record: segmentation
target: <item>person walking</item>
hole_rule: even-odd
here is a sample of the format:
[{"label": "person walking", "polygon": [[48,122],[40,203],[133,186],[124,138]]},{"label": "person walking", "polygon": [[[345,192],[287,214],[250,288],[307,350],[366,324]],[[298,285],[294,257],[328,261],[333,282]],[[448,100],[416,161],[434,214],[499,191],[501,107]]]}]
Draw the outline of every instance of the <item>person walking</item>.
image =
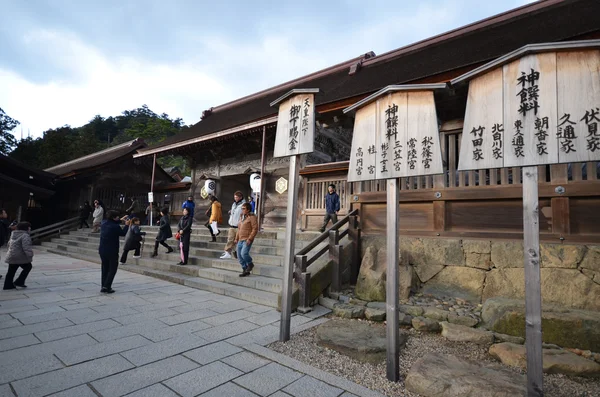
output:
[{"label": "person walking", "polygon": [[177,265],[187,265],[189,257],[189,252],[191,236],[191,231],[192,221],[189,210],[188,208],[183,208],[183,216],[180,220],[178,224],[178,229],[180,237],[180,250],[181,260]]},{"label": "person walking", "polygon": [[256,215],[251,212],[251,205],[248,203],[243,203],[241,207],[242,214],[241,217],[234,242],[237,244],[237,257],[242,269],[242,273],[239,274],[240,277],[245,277],[251,274],[254,267],[253,260],[249,253],[253,242],[258,232],[258,221]]},{"label": "person walking", "polygon": [[100,238],[99,253],[101,260],[101,293],[114,293],[112,286],[113,281],[118,269],[119,237],[127,234],[129,227],[130,221],[126,221],[124,228],[120,227],[121,220],[117,211],[112,210],[107,213],[107,219],[103,220],[101,225]]},{"label": "person walking", "polygon": [[195,206],[195,202],[193,200],[193,196],[191,195],[189,196],[188,196],[187,200],[183,202],[182,206],[182,210],[187,208],[188,210],[188,212],[192,222],[193,222]]},{"label": "person walking", "polygon": [[121,264],[125,264],[127,259],[128,253],[130,250],[134,250],[134,254],[133,258],[136,259],[141,258],[140,252],[141,246],[141,242],[143,238],[146,234],[146,232],[141,231],[140,223],[140,219],[136,217],[130,219],[130,226],[125,238],[123,250],[120,261]]},{"label": "person walking", "polygon": [[[4,246],[4,244],[8,242],[10,238],[11,230],[9,224],[10,226],[8,219],[8,215],[5,209],[1,207],[0,212],[0,248]],[[0,280],[2,277],[2,275],[0,275]]]},{"label": "person walking", "polygon": [[170,224],[169,212],[168,208],[163,208],[160,213],[161,217],[159,223],[159,229],[154,246],[154,250],[151,257],[156,257],[158,254],[158,248],[159,244],[168,249],[166,253],[170,253],[174,251],[165,241],[172,236],[172,232]]},{"label": "person walking", "polygon": [[[236,237],[238,225],[242,214],[242,205],[245,203],[243,199],[243,193],[237,190],[234,194],[234,201],[229,212],[229,218],[228,223],[229,227],[226,245],[224,249],[224,253],[220,257],[220,259],[228,259],[232,257],[232,251],[236,247],[234,242]],[[235,253],[233,255],[237,257],[236,251],[233,251]]]},{"label": "person walking", "polygon": [[[29,234],[31,229],[31,224],[28,222],[20,222],[12,233],[8,245],[7,255],[5,261],[9,265],[5,280],[3,290],[15,289],[16,287],[27,288],[25,284],[26,279],[32,268],[32,263],[33,255],[32,242]],[[19,267],[23,268],[18,278],[14,281],[14,277]]]},{"label": "person walking", "polygon": [[83,229],[84,224],[86,228],[90,228],[89,223],[88,225],[87,221],[91,213],[93,212],[91,207],[88,201],[85,201],[83,205],[82,207],[81,205],[79,212],[80,222],[79,229]]},{"label": "person walking", "polygon": [[248,201],[251,206],[251,213],[257,214],[256,213],[256,203],[253,196],[252,195],[248,197]]},{"label": "person walking", "polygon": [[135,197],[131,197],[131,204],[129,208],[125,211],[129,214],[130,218],[138,217],[140,209],[139,201]]},{"label": "person walking", "polygon": [[216,243],[216,236],[220,234],[220,232],[218,228],[218,224],[223,222],[222,215],[222,207],[220,202],[216,196],[212,195],[210,197],[211,205],[209,223],[211,230],[212,241]]},{"label": "person walking", "polygon": [[328,186],[328,192],[325,196],[325,200],[326,214],[323,219],[323,223],[320,230],[322,232],[324,232],[328,223],[330,219],[333,224],[337,223],[337,214],[340,209],[340,201],[339,196],[336,192],[334,183]]},{"label": "person walking", "polygon": [[95,208],[93,212],[93,224],[92,233],[96,233],[99,232],[102,221],[104,217],[104,209],[101,205],[99,200],[95,200],[94,202],[94,206]]}]

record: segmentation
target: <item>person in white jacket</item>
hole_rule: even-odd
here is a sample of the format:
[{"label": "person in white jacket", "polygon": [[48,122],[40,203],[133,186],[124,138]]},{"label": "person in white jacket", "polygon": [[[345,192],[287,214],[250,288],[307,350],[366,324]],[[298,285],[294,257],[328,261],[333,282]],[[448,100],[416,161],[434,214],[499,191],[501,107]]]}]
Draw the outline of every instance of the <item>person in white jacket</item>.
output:
[{"label": "person in white jacket", "polygon": [[98,233],[100,230],[100,226],[102,221],[104,217],[104,209],[99,201],[100,200],[95,200],[94,203],[95,209],[94,207],[93,218],[93,226],[92,233]]}]

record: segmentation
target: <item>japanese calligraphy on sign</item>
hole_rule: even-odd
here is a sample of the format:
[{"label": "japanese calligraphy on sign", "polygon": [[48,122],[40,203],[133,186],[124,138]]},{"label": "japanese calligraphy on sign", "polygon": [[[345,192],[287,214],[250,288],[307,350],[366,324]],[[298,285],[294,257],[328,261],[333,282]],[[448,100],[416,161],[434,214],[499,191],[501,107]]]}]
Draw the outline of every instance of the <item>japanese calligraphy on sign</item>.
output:
[{"label": "japanese calligraphy on sign", "polygon": [[355,122],[348,180],[353,181],[396,178],[410,176],[439,174],[443,172],[433,90],[416,86],[406,89],[402,86],[390,86],[344,111],[347,112],[356,109]]},{"label": "japanese calligraphy on sign", "polygon": [[276,139],[274,151],[274,157],[283,157],[313,152],[314,148],[315,115],[314,106],[314,93],[319,91],[315,89],[303,89],[299,90],[293,90],[271,104],[271,106],[279,103],[279,112],[278,117]]},{"label": "japanese calligraphy on sign", "polygon": [[459,170],[465,170],[593,161],[600,160],[600,134],[598,127],[600,120],[600,49],[557,51],[549,50],[523,55],[516,59],[512,58],[503,63],[498,62],[488,71],[470,80],[459,162]]}]

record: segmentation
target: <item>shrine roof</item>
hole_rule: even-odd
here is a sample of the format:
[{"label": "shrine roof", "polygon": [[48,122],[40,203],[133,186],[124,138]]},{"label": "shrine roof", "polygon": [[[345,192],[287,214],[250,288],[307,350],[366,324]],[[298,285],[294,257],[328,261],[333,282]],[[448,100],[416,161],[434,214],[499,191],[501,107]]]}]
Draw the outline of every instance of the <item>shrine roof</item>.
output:
[{"label": "shrine roof", "polygon": [[412,91],[431,91],[443,89],[447,89],[447,85],[444,83],[438,83],[436,84],[419,84],[397,85],[391,85],[386,87],[348,107],[343,110],[344,113],[348,113],[353,111],[372,102],[379,97],[393,92]]},{"label": "shrine roof", "polygon": [[596,38],[600,30],[597,21],[600,10],[600,0],[543,0],[514,9],[378,56],[369,53],[323,70],[207,110],[202,120],[190,127],[188,131],[169,138],[158,144],[139,151],[135,158],[156,153],[165,154],[176,151],[199,140],[205,141],[221,136],[227,131],[232,134],[276,122],[278,110],[271,107],[271,103],[292,89],[319,88],[320,92],[314,95],[317,113],[323,106],[348,100],[347,106],[391,84],[435,83],[446,82],[464,72],[496,59],[529,44],[561,41],[585,38]]}]

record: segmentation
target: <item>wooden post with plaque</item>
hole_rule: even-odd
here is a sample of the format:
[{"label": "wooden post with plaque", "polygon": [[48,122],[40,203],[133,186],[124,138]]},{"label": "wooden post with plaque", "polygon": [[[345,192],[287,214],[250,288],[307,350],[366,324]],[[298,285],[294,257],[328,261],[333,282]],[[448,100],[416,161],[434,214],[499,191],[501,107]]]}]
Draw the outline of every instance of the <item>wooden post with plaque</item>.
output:
[{"label": "wooden post with plaque", "polygon": [[543,385],[539,227],[538,188],[538,165],[600,161],[600,133],[598,129],[600,122],[600,40],[528,45],[453,80],[452,86],[469,81],[469,88],[458,171],[492,168],[512,168],[514,181],[521,177],[515,171],[522,166],[523,190],[523,222],[526,318],[527,380],[528,396],[543,397]]},{"label": "wooden post with plaque", "polygon": [[356,111],[348,178],[348,182],[354,182],[381,179],[387,180],[387,273],[386,277],[387,359],[387,378],[392,381],[399,381],[399,320],[398,311],[399,289],[398,268],[400,259],[399,252],[399,191],[398,178],[405,177],[438,174],[443,173],[438,126],[433,90],[446,89],[446,84],[424,84],[422,85],[395,85],[387,87],[348,108],[344,109],[344,113]]},{"label": "wooden post with plaque", "polygon": [[284,274],[281,305],[280,341],[287,341],[290,337],[290,327],[293,285],[294,255],[296,226],[300,155],[314,152],[315,106],[314,95],[320,91],[317,89],[294,89],[272,102],[271,106],[279,105],[279,110],[275,144],[273,158],[290,157],[287,213],[284,260]]}]

